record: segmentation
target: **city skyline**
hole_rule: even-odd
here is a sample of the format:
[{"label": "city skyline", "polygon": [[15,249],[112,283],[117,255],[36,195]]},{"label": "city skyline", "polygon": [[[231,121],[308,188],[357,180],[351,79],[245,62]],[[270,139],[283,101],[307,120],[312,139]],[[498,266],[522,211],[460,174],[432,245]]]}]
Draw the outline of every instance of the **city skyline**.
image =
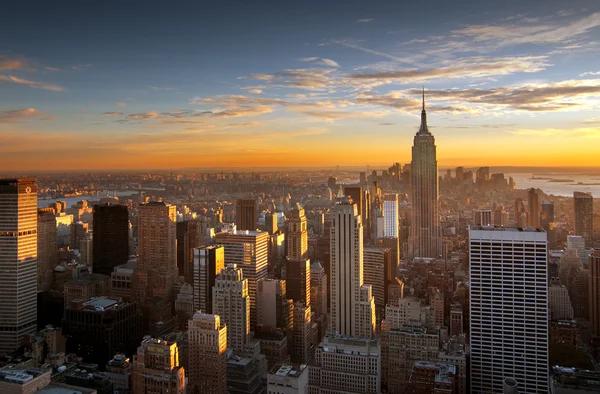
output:
[{"label": "city skyline", "polygon": [[295,4],[226,2],[208,5],[200,3],[176,6],[158,5],[128,8],[109,1],[98,5],[71,3],[57,10],[42,2],[35,5],[10,4],[0,20],[3,32],[13,39],[0,49],[0,127],[0,166],[8,171],[108,169],[254,167],[376,166],[391,162],[409,163],[411,140],[418,127],[421,87],[425,85],[430,127],[437,140],[439,166],[592,166],[597,152],[594,142],[600,135],[600,120],[595,114],[600,94],[600,71],[595,61],[600,44],[600,12],[592,1],[579,0],[565,8],[563,2],[547,1],[543,11],[533,2],[510,1],[501,6],[471,2],[449,5],[438,1],[433,7],[379,2],[341,9],[335,0],[315,7]]}]

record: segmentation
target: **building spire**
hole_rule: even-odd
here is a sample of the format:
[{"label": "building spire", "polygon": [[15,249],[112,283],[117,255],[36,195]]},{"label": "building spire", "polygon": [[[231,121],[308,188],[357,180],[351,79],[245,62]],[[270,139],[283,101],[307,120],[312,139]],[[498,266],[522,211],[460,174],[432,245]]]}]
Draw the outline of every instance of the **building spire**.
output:
[{"label": "building spire", "polygon": [[429,134],[427,123],[426,111],[425,102],[425,94],[424,87],[423,85],[422,96],[422,104],[421,123],[420,128],[418,134]]}]

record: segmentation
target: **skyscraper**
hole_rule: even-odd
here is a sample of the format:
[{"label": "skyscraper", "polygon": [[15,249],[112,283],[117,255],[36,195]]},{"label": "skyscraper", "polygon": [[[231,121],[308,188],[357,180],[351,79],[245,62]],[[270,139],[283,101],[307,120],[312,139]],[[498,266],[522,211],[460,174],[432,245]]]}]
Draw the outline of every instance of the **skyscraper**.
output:
[{"label": "skyscraper", "polygon": [[392,262],[392,254],[390,249],[386,248],[364,248],[363,255],[363,277],[364,283],[371,286],[373,296],[375,301],[376,311],[376,319],[378,326],[381,320],[385,318],[385,307],[388,302],[388,285],[395,276],[392,273],[392,267],[395,267]]},{"label": "skyscraper", "polygon": [[260,327],[264,330],[270,331],[280,329],[288,334],[292,327],[293,301],[288,299],[285,280],[271,279],[259,279],[257,286],[257,327]]},{"label": "skyscraper", "polygon": [[50,290],[53,280],[54,269],[57,264],[57,252],[56,223],[54,214],[52,208],[38,209],[38,221],[37,225],[38,239],[37,279],[37,288],[38,292]]},{"label": "skyscraper", "polygon": [[237,230],[246,230],[255,231],[257,224],[257,207],[256,200],[252,199],[238,199],[236,202],[236,222]]},{"label": "skyscraper", "polygon": [[0,267],[1,271],[0,280],[0,315],[2,322],[0,326],[0,356],[15,350],[21,345],[23,336],[36,333],[37,304],[37,186],[34,179],[22,178],[18,179],[0,179]]},{"label": "skyscraper", "polygon": [[189,378],[188,393],[227,394],[227,328],[218,315],[206,314],[198,312],[190,320],[188,326],[189,354],[189,365],[188,376]]},{"label": "skyscraper", "polygon": [[435,139],[428,129],[425,106],[424,93],[420,128],[414,138],[414,144],[412,150],[411,172],[412,222],[409,234],[409,258],[419,257],[438,258],[442,253],[442,243],[439,213],[439,185]]},{"label": "skyscraper", "polygon": [[593,198],[591,193],[578,192],[574,192],[573,196],[574,200],[575,234],[584,237],[586,247],[591,247],[593,243]]},{"label": "skyscraper", "polygon": [[179,274],[180,276],[184,276],[186,282],[192,283],[193,279],[193,261],[194,257],[193,250],[196,247],[200,246],[199,237],[200,239],[198,221],[194,220],[189,220],[185,221],[177,222],[176,226],[177,250],[177,263]]},{"label": "skyscraper", "polygon": [[475,227],[469,230],[470,282],[471,392],[502,392],[503,381],[507,378],[515,379],[518,383],[520,393],[534,393],[549,392],[548,351],[548,294],[547,239],[546,234],[542,229]]},{"label": "skyscraper", "polygon": [[194,310],[206,313],[212,313],[212,290],[215,283],[216,276],[224,269],[224,247],[221,245],[210,245],[193,249],[193,278],[194,300]]},{"label": "skyscraper", "polygon": [[244,278],[243,273],[235,264],[228,264],[226,268],[222,270],[216,279],[213,289],[213,313],[219,315],[228,328],[227,331],[227,346],[238,352],[242,352],[250,334],[250,303],[248,291],[248,280]]},{"label": "skyscraper", "polygon": [[547,200],[543,200],[541,204],[541,208],[540,225],[547,233],[550,229],[550,223],[554,223],[554,202]]},{"label": "skyscraper", "polygon": [[385,194],[383,198],[384,224],[384,237],[399,237],[399,226],[398,203],[398,194],[394,193]]},{"label": "skyscraper", "polygon": [[126,205],[115,205],[107,203],[103,204],[94,205],[93,210],[93,246],[92,250],[93,260],[93,272],[110,276],[113,271],[114,267],[127,263],[129,254],[129,239],[128,210]]},{"label": "skyscraper", "polygon": [[600,339],[600,249],[594,249],[589,257],[589,267],[590,272],[589,283],[589,311],[590,325],[592,337],[596,340]]},{"label": "skyscraper", "polygon": [[243,271],[243,276],[248,282],[248,289],[250,300],[251,326],[256,325],[256,291],[257,281],[262,278],[266,278],[268,273],[268,256],[269,234],[266,232],[248,231],[238,231],[231,233],[220,233],[216,235],[216,243],[224,246],[225,264],[237,264],[237,267]]},{"label": "skyscraper", "polygon": [[299,203],[293,205],[288,222],[287,247],[288,250],[287,255],[287,259],[307,259],[308,243],[307,221],[304,209],[302,207]]},{"label": "skyscraper", "polygon": [[332,332],[336,332],[342,335],[366,338],[371,338],[375,327],[375,304],[370,285],[363,285],[363,231],[361,218],[356,205],[349,203],[342,203],[335,206],[333,221],[331,228],[330,243],[331,264],[330,271],[330,294],[331,316],[330,327]]},{"label": "skyscraper", "polygon": [[310,292],[310,284],[311,280],[310,271],[310,260],[306,259],[290,259],[286,261],[286,272],[287,290],[288,296],[296,302],[302,302],[304,305],[309,306],[311,297]]},{"label": "skyscraper", "polygon": [[523,200],[524,199],[518,198],[515,200],[514,209],[514,225],[517,227],[525,227],[528,225],[527,220],[527,214]]},{"label": "skyscraper", "polygon": [[144,204],[140,204],[138,210],[138,250],[139,256],[136,271],[136,288],[137,298],[143,312],[147,329],[154,335],[158,336],[171,329],[175,322],[172,315],[172,302],[174,297],[173,288],[178,276],[178,271],[176,259],[176,206],[160,202],[150,202]]},{"label": "skyscraper", "polygon": [[528,192],[528,227],[539,227],[540,223],[540,207],[539,196],[535,188],[531,188]]},{"label": "skyscraper", "polygon": [[180,365],[179,354],[179,349],[177,343],[149,337],[145,337],[134,356],[132,381],[133,385],[133,393],[158,393],[181,394],[186,393],[185,376],[185,369]]}]

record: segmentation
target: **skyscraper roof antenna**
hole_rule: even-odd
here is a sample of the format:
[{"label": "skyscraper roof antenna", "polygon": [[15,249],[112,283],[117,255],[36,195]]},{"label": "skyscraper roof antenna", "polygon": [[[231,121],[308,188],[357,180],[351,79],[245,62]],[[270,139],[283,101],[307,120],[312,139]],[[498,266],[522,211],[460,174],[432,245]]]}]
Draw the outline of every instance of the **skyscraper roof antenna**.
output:
[{"label": "skyscraper roof antenna", "polygon": [[424,90],[424,86],[423,84],[422,91],[422,109],[424,112],[425,108],[425,99]]}]

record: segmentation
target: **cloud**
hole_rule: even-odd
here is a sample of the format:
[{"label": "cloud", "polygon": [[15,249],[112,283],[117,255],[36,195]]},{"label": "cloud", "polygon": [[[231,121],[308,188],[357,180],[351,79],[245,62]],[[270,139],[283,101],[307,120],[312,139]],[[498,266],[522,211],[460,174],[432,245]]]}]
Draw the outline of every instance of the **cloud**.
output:
[{"label": "cloud", "polygon": [[172,91],[176,90],[175,88],[165,87],[159,87],[151,85],[149,85],[150,89],[154,91]]},{"label": "cloud", "polygon": [[596,71],[598,72],[585,72],[578,75],[582,77],[591,76],[600,76],[600,71]]},{"label": "cloud", "polygon": [[600,117],[597,117],[593,118],[586,119],[581,123],[588,124],[599,124],[600,126]]},{"label": "cloud", "polygon": [[509,133],[514,135],[521,136],[549,137],[575,137],[596,138],[600,138],[600,128],[588,128],[566,129],[558,129],[549,128],[545,129],[524,129],[509,131]]},{"label": "cloud", "polygon": [[30,71],[33,69],[29,65],[26,59],[20,56],[16,56],[10,57],[7,55],[0,55],[0,71],[15,70],[25,70]]},{"label": "cloud", "polygon": [[339,68],[340,66],[337,62],[331,59],[326,58],[312,57],[305,57],[303,58],[297,59],[303,62],[313,62],[316,64],[328,67]]},{"label": "cloud", "polygon": [[369,23],[375,21],[375,18],[364,18],[362,19],[358,19],[357,22],[360,23]]},{"label": "cloud", "polygon": [[159,114],[156,112],[141,112],[143,113],[138,113],[127,115],[127,119],[129,120],[146,121],[155,119],[159,117]]},{"label": "cloud", "polygon": [[79,71],[83,71],[84,69],[91,68],[92,66],[92,64],[80,64],[70,67],[74,70]]},{"label": "cloud", "polygon": [[249,78],[268,81],[271,86],[278,86],[309,90],[324,90],[332,86],[332,78],[329,76],[334,70],[330,68],[326,69],[315,69],[288,69],[272,74],[252,74],[247,77]]},{"label": "cloud", "polygon": [[60,71],[60,69],[52,67],[49,67],[47,66],[43,68],[45,69],[45,70],[54,72],[56,71]]},{"label": "cloud", "polygon": [[336,44],[341,45],[345,47],[354,49],[362,51],[371,54],[382,57],[387,58],[396,62],[410,64],[415,64],[414,58],[396,56],[386,53],[367,48],[347,41],[332,40],[329,42]]},{"label": "cloud", "polygon": [[394,82],[404,84],[409,84],[440,79],[473,78],[479,78],[498,75],[504,75],[513,74],[518,72],[531,73],[543,70],[549,65],[546,56],[525,56],[523,57],[508,57],[504,58],[488,57],[473,57],[453,60],[450,65],[443,66],[435,68],[423,69],[414,68],[388,71],[365,72],[350,74],[346,77],[353,79],[372,80],[381,80],[387,83]]},{"label": "cloud", "polygon": [[123,112],[117,111],[114,111],[110,112],[103,112],[102,115],[111,116],[116,116],[123,115]]},{"label": "cloud", "polygon": [[122,108],[126,107],[126,103],[124,102],[117,102],[116,104],[117,106]]},{"label": "cloud", "polygon": [[383,123],[379,123],[380,126],[391,126],[396,124],[392,122],[385,122]]},{"label": "cloud", "polygon": [[319,61],[322,65],[332,67],[339,68],[340,66],[337,62],[331,59],[323,58]]},{"label": "cloud", "polygon": [[319,59],[319,57],[302,57],[304,58],[300,58],[297,60],[304,62],[310,62],[315,61]]},{"label": "cloud", "polygon": [[491,43],[497,46],[502,46],[524,44],[528,43],[541,44],[562,43],[575,38],[579,38],[587,33],[594,28],[600,26],[600,11],[562,25],[555,23],[531,24],[537,22],[530,19],[520,19],[527,24],[521,25],[516,24],[496,25],[472,25],[452,31],[452,35],[459,36],[471,37],[477,42],[484,42]]},{"label": "cloud", "polygon": [[22,109],[0,111],[0,123],[18,123],[30,119],[50,120],[54,120],[56,118],[49,117],[44,113],[39,111],[34,108],[26,108]]},{"label": "cloud", "polygon": [[52,91],[64,91],[64,88],[58,85],[54,84],[49,84],[41,82],[34,81],[22,79],[11,75],[8,76],[4,75],[0,75],[0,81],[16,84],[20,84],[28,86],[35,89],[40,89]]},{"label": "cloud", "polygon": [[248,90],[249,93],[258,94],[262,94],[263,92],[263,90],[255,88],[251,89]]},{"label": "cloud", "polygon": [[236,127],[254,127],[261,126],[261,123],[259,122],[247,122],[243,123],[230,123],[229,126]]}]

